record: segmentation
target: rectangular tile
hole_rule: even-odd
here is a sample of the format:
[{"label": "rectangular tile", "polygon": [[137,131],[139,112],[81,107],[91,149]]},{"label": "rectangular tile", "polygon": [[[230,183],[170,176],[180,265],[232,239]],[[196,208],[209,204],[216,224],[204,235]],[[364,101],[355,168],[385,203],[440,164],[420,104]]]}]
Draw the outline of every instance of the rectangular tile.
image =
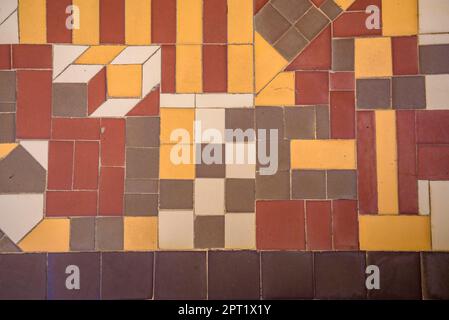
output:
[{"label": "rectangular tile", "polygon": [[105,44],[121,44],[125,43],[125,0],[100,0],[100,43]]},{"label": "rectangular tile", "polygon": [[70,141],[50,141],[49,146],[48,180],[48,190],[71,190],[73,183],[73,170],[74,148],[74,142]]},{"label": "rectangular tile", "polygon": [[109,216],[122,215],[123,211],[124,179],[124,168],[102,167],[100,171],[99,184],[99,194],[98,198],[99,203],[99,207],[98,211],[100,215]]},{"label": "rectangular tile", "polygon": [[204,43],[227,43],[227,17],[228,9],[227,0],[214,0],[210,1],[203,1],[203,38]]},{"label": "rectangular tile", "polygon": [[202,47],[199,45],[176,45],[176,92],[181,93],[193,93],[202,92]]},{"label": "rectangular tile", "polygon": [[331,205],[331,201],[306,201],[306,229],[307,239],[306,241],[308,250],[332,250],[332,236]]},{"label": "rectangular tile", "polygon": [[357,201],[353,200],[337,200],[332,202],[332,223],[333,245],[334,250],[358,250],[359,248],[358,214]]},{"label": "rectangular tile", "polygon": [[331,138],[336,139],[351,139],[355,138],[355,92],[351,91],[334,91],[330,93],[330,110]]},{"label": "rectangular tile", "polygon": [[228,52],[227,46],[223,45],[203,45],[203,88],[204,92],[227,92],[227,85],[228,87],[227,78],[227,71],[228,62],[227,58]]},{"label": "rectangular tile", "polygon": [[125,162],[125,121],[122,119],[102,119],[100,124],[102,129],[100,140],[101,146],[101,164],[104,166],[123,166]]},{"label": "rectangular tile", "polygon": [[249,93],[253,92],[253,47],[250,45],[228,45],[228,54],[227,58],[228,64],[228,92],[233,93]]},{"label": "rectangular tile", "polygon": [[47,191],[46,208],[46,215],[54,217],[61,216],[95,216],[97,213],[97,191]]},{"label": "rectangular tile", "polygon": [[147,45],[151,43],[151,0],[125,0],[125,39],[127,44],[132,45]]},{"label": "rectangular tile", "polygon": [[227,31],[228,37],[228,43],[253,43],[253,1],[249,0],[228,0],[228,27]]},{"label": "rectangular tile", "polygon": [[46,32],[46,0],[24,0],[19,2],[18,10],[19,14],[20,43],[29,43],[31,44],[44,43],[47,41]]},{"label": "rectangular tile", "polygon": [[176,43],[176,25],[177,19],[176,4],[176,0],[152,0],[151,3],[152,6],[151,11],[151,21],[152,43],[168,44],[171,43],[171,44]]},{"label": "rectangular tile", "polygon": [[74,173],[73,188],[80,190],[95,190],[98,188],[99,162],[99,149],[100,147],[98,142],[89,142],[75,141],[74,158]]},{"label": "rectangular tile", "polygon": [[202,0],[187,0],[182,1],[177,1],[177,43],[182,44],[202,44],[203,32],[202,27],[203,15]]},{"label": "rectangular tile", "polygon": [[99,44],[100,40],[100,0],[72,0],[74,5],[78,7],[83,14],[80,17],[80,29],[73,29],[73,43],[78,44]]},{"label": "rectangular tile", "polygon": [[52,43],[72,43],[72,34],[71,30],[66,27],[66,8],[72,4],[72,0],[66,0],[62,1],[54,0],[46,0],[46,13],[47,23],[46,27],[47,37],[47,42]]},{"label": "rectangular tile", "polygon": [[430,181],[430,201],[431,213],[430,220],[431,218],[432,241],[432,249],[439,251],[448,250],[449,246],[449,235],[448,231],[449,221],[447,214],[447,207],[449,202],[447,196],[449,189],[449,182],[445,181]]}]

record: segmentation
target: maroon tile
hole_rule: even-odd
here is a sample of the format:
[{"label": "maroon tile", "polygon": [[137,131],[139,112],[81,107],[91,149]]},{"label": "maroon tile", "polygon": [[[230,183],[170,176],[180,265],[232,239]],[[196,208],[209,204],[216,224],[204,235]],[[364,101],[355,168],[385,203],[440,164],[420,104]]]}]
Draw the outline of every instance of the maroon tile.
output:
[{"label": "maroon tile", "polygon": [[202,300],[207,298],[207,287],[206,252],[156,252],[155,261],[154,298],[162,300]]},{"label": "maroon tile", "polygon": [[105,44],[125,44],[125,0],[100,0],[100,43]]},{"label": "maroon tile", "polygon": [[176,49],[174,45],[163,45],[161,51],[162,49],[162,58],[161,81],[161,93],[176,93],[176,86],[175,82],[176,76],[175,68],[176,64]]},{"label": "maroon tile", "polygon": [[329,72],[310,72],[296,72],[295,83],[296,81],[296,96],[295,100],[297,105],[306,105],[325,104],[329,103]]},{"label": "maroon tile", "polygon": [[6,70],[11,69],[11,62],[12,64],[11,57],[11,45],[1,44],[0,47],[0,70]]},{"label": "maroon tile", "polygon": [[332,221],[333,239],[334,249],[339,250],[359,250],[358,229],[357,200],[335,200],[332,205]]},{"label": "maroon tile", "polygon": [[72,0],[47,0],[46,2],[47,40],[48,43],[72,43],[72,34],[71,30],[66,27],[66,21],[68,18],[68,14],[66,14],[66,8],[72,4]]},{"label": "maroon tile", "polygon": [[101,119],[100,126],[101,124],[101,165],[106,166],[123,166],[125,161],[125,119]]},{"label": "maroon tile", "polygon": [[315,283],[315,298],[320,299],[366,299],[365,278],[365,252],[324,252],[322,253],[315,253],[314,259]]},{"label": "maroon tile", "polygon": [[333,37],[350,37],[365,36],[382,35],[382,29],[367,29],[365,25],[366,20],[370,14],[364,12],[345,12],[338,17],[333,23]]},{"label": "maroon tile", "polygon": [[95,216],[97,213],[97,191],[47,191],[46,198],[46,217],[84,216]]},{"label": "maroon tile", "polygon": [[98,188],[99,162],[99,143],[91,141],[75,141],[74,169],[74,173],[73,188],[80,190],[95,190]]},{"label": "maroon tile", "polygon": [[12,45],[12,61],[14,69],[52,69],[52,45],[27,45],[22,44],[20,45]]},{"label": "maroon tile", "polygon": [[330,73],[330,90],[335,91],[354,91],[355,89],[355,77],[353,72],[334,72]]},{"label": "maroon tile", "polygon": [[[57,253],[48,255],[47,286],[47,298],[51,300],[96,300],[100,299],[100,253],[80,253]],[[67,283],[74,285],[69,277],[79,275],[79,288],[73,287],[67,288]]]},{"label": "maroon tile", "polygon": [[203,45],[203,92],[227,92],[227,45]]},{"label": "maroon tile", "polygon": [[154,254],[151,252],[145,253],[131,252],[112,252],[108,253],[102,253],[101,280],[101,289],[102,299],[110,300],[127,299],[151,299],[153,296],[153,264]]},{"label": "maroon tile", "polygon": [[353,139],[355,136],[355,93],[352,91],[332,91],[330,94],[330,108],[331,130],[331,138],[336,139]]},{"label": "maroon tile", "polygon": [[449,180],[449,145],[418,145],[418,179],[427,180]]},{"label": "maroon tile", "polygon": [[55,118],[52,122],[52,139],[71,140],[100,140],[100,134],[101,130],[100,123],[100,119],[90,118],[76,119],[78,118]]},{"label": "maroon tile", "polygon": [[227,0],[209,0],[203,2],[203,43],[227,43]]},{"label": "maroon tile", "polygon": [[398,179],[399,205],[399,212],[407,214],[416,214],[419,212],[418,207],[418,192],[417,179],[416,156],[415,115],[415,111],[399,111],[396,113],[397,123],[397,135]]},{"label": "maroon tile", "polygon": [[422,273],[423,277],[423,293],[424,299],[428,299],[449,300],[449,253],[434,253],[422,253],[422,265],[423,269]]},{"label": "maroon tile", "polygon": [[48,176],[48,184],[47,188],[50,190],[71,190],[73,181],[72,179],[73,175],[73,162],[74,146],[74,142],[70,141],[50,141],[49,144]]},{"label": "maroon tile", "polygon": [[260,257],[258,252],[254,251],[209,251],[208,256],[208,298],[212,300],[227,300],[231,299],[242,300],[256,300],[260,299]]},{"label": "maroon tile", "polygon": [[[173,44],[176,43],[176,21],[177,17],[176,6],[176,0],[152,0],[151,19],[152,27],[151,25],[152,39],[152,43],[156,43],[165,44],[169,43]],[[163,85],[162,87],[163,91],[164,89]]]},{"label": "maroon tile", "polygon": [[332,248],[331,203],[330,201],[306,201],[306,229],[307,239],[306,241],[308,250],[331,250]]},{"label": "maroon tile", "polygon": [[160,86],[156,86],[158,87],[153,88],[151,92],[138,103],[126,116],[154,116],[159,115],[160,103]]},{"label": "maroon tile", "polygon": [[417,141],[418,143],[441,144],[449,144],[449,111],[445,110],[428,110],[424,111],[416,111],[417,119],[416,117]]},{"label": "maroon tile", "polygon": [[95,75],[89,82],[87,87],[88,99],[88,115],[92,114],[106,99],[106,68],[103,68],[100,72]]},{"label": "maroon tile", "polygon": [[304,201],[298,200],[279,200],[275,201],[256,201],[256,241],[258,249],[269,250],[288,250],[305,250],[305,238]]},{"label": "maroon tile", "polygon": [[52,71],[20,70],[17,73],[17,88],[18,96],[17,100],[16,129],[16,134],[17,138],[28,139],[46,139],[50,138],[51,124],[52,87]]},{"label": "maroon tile", "polygon": [[313,273],[313,257],[312,253],[292,252],[283,252],[278,251],[274,252],[261,252],[262,295],[263,299],[313,299],[314,294]]},{"label": "maroon tile", "polygon": [[357,152],[358,174],[358,187],[359,209],[360,213],[364,214],[374,214],[378,212],[377,201],[377,174],[376,167],[375,118],[374,111],[359,111],[357,114]]},{"label": "maroon tile", "polygon": [[100,172],[99,189],[99,207],[98,211],[99,215],[106,216],[115,216],[123,214],[123,207],[124,185],[124,168],[116,167],[102,167]]},{"label": "maroon tile", "polygon": [[392,40],[393,67],[393,75],[411,75],[418,74],[418,45],[416,36],[409,37],[393,37]]}]

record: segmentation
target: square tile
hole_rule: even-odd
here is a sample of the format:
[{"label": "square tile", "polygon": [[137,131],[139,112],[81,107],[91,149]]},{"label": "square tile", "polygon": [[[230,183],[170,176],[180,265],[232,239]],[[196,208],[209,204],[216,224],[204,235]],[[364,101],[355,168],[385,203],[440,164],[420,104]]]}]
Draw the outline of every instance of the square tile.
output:
[{"label": "square tile", "polygon": [[225,179],[195,179],[194,204],[194,210],[196,215],[224,215],[225,188]]},{"label": "square tile", "polygon": [[202,248],[206,249],[211,248],[224,248],[225,244],[225,216],[197,216],[195,219],[195,231],[194,229],[195,237],[195,248]]},{"label": "square tile", "polygon": [[356,93],[357,109],[387,109],[391,108],[391,79],[358,79],[356,82]]},{"label": "square tile", "polygon": [[277,173],[273,175],[263,175],[259,173],[256,176],[256,199],[284,199],[288,200],[290,197],[290,171],[277,171]]},{"label": "square tile", "polygon": [[292,26],[276,43],[274,47],[278,50],[278,51],[286,60],[290,61],[307,46],[308,40],[302,35]]},{"label": "square tile", "polygon": [[[226,176],[225,153],[225,144],[199,144],[195,145],[196,149],[196,154],[197,156],[201,155],[201,163],[197,163],[195,169],[197,178],[223,178]],[[209,160],[205,161],[205,157],[211,158]]]},{"label": "square tile", "polygon": [[413,35],[418,33],[418,0],[406,0],[402,1],[382,1],[382,33],[387,36],[408,35]]},{"label": "square tile", "polygon": [[226,179],[225,187],[226,203],[226,212],[254,212],[255,190],[255,181],[252,179]]},{"label": "square tile", "polygon": [[193,180],[170,180],[160,179],[160,209],[193,209],[193,193],[194,195],[193,187],[194,185]]},{"label": "square tile", "polygon": [[315,137],[316,120],[315,107],[292,107],[285,109],[285,137],[288,139],[314,139]]},{"label": "square tile", "polygon": [[225,213],[225,249],[254,249],[256,246],[256,237],[255,214],[253,213]]},{"label": "square tile", "polygon": [[334,20],[342,11],[342,9],[332,0],[326,0],[320,7],[320,9],[327,15],[330,20]]},{"label": "square tile", "polygon": [[157,249],[157,238],[158,240],[157,228],[158,226],[157,217],[124,217],[124,250],[129,251],[146,251],[153,250]]},{"label": "square tile", "polygon": [[175,211],[163,210],[165,211],[160,211],[158,220],[159,224],[158,231],[159,229],[159,249],[194,249],[194,216],[192,211]]},{"label": "square tile", "polygon": [[135,179],[149,178],[159,178],[159,148],[126,148],[126,178]]},{"label": "square tile", "polygon": [[270,2],[286,19],[293,23],[306,13],[306,12],[312,5],[309,0],[274,0]]},{"label": "square tile", "polygon": [[387,77],[392,75],[392,59],[391,38],[386,37],[384,38],[359,38],[355,39],[355,74],[356,78],[369,77]]},{"label": "square tile", "polygon": [[315,7],[313,5],[307,12],[307,13],[303,15],[295,25],[298,30],[310,41],[322,31],[329,23],[328,18]]},{"label": "square tile", "polygon": [[352,170],[331,170],[327,172],[327,198],[332,199],[357,199],[357,172]]},{"label": "square tile", "polygon": [[[195,143],[210,143],[219,144],[224,143],[225,133],[225,109],[195,109],[195,115],[196,127],[194,128],[195,134]],[[199,128],[199,132],[195,131]]]},{"label": "square tile", "polygon": [[292,199],[326,199],[326,174],[324,171],[306,170],[293,170],[291,179],[292,191]]},{"label": "square tile", "polygon": [[266,137],[268,138],[269,132],[268,130],[273,129],[278,130],[278,138],[282,140],[284,133],[284,118],[283,109],[278,107],[257,107],[255,116],[256,120],[256,129],[258,130],[263,129],[267,130]]},{"label": "square tile", "polygon": [[392,86],[392,104],[395,109],[426,109],[426,91],[425,76],[417,76],[415,77],[393,77]]},{"label": "square tile", "polygon": [[124,232],[123,218],[119,217],[100,217],[96,219],[95,246],[96,250],[104,251],[123,250]]},{"label": "square tile", "polygon": [[160,121],[159,117],[126,117],[126,143],[127,147],[158,147],[159,145]]},{"label": "square tile", "polygon": [[275,9],[270,5],[272,4],[267,4],[259,11],[255,17],[255,30],[263,36],[270,44],[274,44],[288,29],[290,27],[290,23]]},{"label": "square tile", "polygon": [[255,113],[253,109],[245,108],[235,108],[229,109],[228,107],[225,111],[225,125],[226,129],[240,129],[244,131],[248,129],[255,129]]},{"label": "square tile", "polygon": [[449,109],[449,89],[448,91],[449,85],[449,75],[428,75],[425,80],[426,84],[426,91],[427,109]]},{"label": "square tile", "polygon": [[295,82],[296,92],[296,105],[305,105],[328,104],[329,102],[329,72],[303,71],[305,72],[296,72]]},{"label": "square tile", "polygon": [[76,83],[54,83],[52,90],[52,112],[53,116],[66,117],[86,117],[88,112],[88,99],[87,86]]},{"label": "square tile", "polygon": [[159,166],[159,179],[184,179],[191,180],[195,178],[195,150],[194,145],[161,145],[160,149]]}]

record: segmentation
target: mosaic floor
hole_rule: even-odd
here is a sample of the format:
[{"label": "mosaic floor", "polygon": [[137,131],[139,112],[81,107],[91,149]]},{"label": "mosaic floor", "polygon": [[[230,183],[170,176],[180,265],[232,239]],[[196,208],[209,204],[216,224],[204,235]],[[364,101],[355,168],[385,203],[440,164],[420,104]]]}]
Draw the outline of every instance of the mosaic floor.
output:
[{"label": "mosaic floor", "polygon": [[[0,299],[272,299],[276,298],[317,299],[449,299],[449,239],[449,0],[0,0]],[[368,288],[366,281],[374,265],[380,273],[380,288]],[[70,276],[81,278],[80,289]]]}]

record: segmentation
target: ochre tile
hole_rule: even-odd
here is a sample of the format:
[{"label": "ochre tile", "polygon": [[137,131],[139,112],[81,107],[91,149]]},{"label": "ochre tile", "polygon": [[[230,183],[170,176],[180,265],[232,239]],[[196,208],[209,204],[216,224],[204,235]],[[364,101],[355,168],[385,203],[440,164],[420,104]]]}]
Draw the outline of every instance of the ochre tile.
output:
[{"label": "ochre tile", "polygon": [[26,236],[18,244],[21,249],[26,252],[64,252],[69,251],[69,243],[70,223],[69,219],[44,219]]},{"label": "ochre tile", "polygon": [[382,38],[359,38],[355,39],[355,74],[356,78],[369,77],[387,77],[392,75],[392,61],[391,38],[386,37]]},{"label": "ochre tile", "polygon": [[84,13],[80,17],[80,29],[73,29],[73,43],[80,44],[91,44],[89,45],[99,44],[100,38],[100,17],[99,0],[72,0],[74,5],[75,5]]},{"label": "ochre tile", "polygon": [[[195,167],[194,160],[195,158],[193,145],[184,145],[180,146],[166,145],[162,145],[160,148],[160,159],[159,166],[160,170],[159,177],[161,179],[194,179],[195,175]],[[172,162],[172,152],[177,159],[180,151],[183,155],[184,159],[187,160],[187,163],[181,163],[177,164]]]},{"label": "ochre tile", "polygon": [[193,93],[202,92],[202,47],[199,45],[176,45],[176,92],[181,93]]},{"label": "ochre tile", "polygon": [[89,65],[92,64],[96,65],[101,64],[106,65],[113,61],[125,48],[125,46],[113,45],[102,45],[100,46],[92,46],[81,55],[75,62],[77,64],[85,64]]},{"label": "ochre tile", "polygon": [[203,18],[203,13],[202,0],[192,0],[182,1],[177,0],[177,43],[184,44],[201,44],[203,36],[202,24]]},{"label": "ochre tile", "polygon": [[7,157],[18,145],[18,144],[13,143],[9,143],[5,144],[1,143],[3,144],[0,144],[0,160],[1,160]]},{"label": "ochre tile", "polygon": [[227,31],[228,35],[228,43],[253,43],[253,0],[227,0],[228,10],[228,21],[227,23],[228,27]]},{"label": "ochre tile", "polygon": [[254,72],[253,67],[253,45],[229,45],[228,48],[227,61],[228,59],[228,92],[233,93],[249,93],[253,92],[253,76]]},{"label": "ochre tile", "polygon": [[20,40],[21,43],[26,43],[35,44],[44,43],[47,41],[46,28],[46,0],[23,0],[18,3],[19,20]]},{"label": "ochre tile", "polygon": [[142,91],[142,69],[140,65],[107,65],[107,74],[108,96],[115,98],[128,98],[141,97]]},{"label": "ochre tile", "polygon": [[344,10],[348,9],[354,2],[356,0],[334,0],[335,3]]},{"label": "ochre tile", "polygon": [[147,45],[151,43],[151,0],[125,0],[125,40],[128,45]]},{"label": "ochre tile", "polygon": [[418,33],[418,0],[382,0],[382,31],[384,36],[414,35]]},{"label": "ochre tile", "polygon": [[295,104],[295,72],[281,72],[256,96],[255,101],[256,106],[268,106],[277,105],[290,106]]},{"label": "ochre tile", "polygon": [[158,223],[157,221],[157,217],[124,217],[124,250],[129,251],[142,251],[155,250],[157,247],[157,241],[158,237],[157,232]]},{"label": "ochre tile", "polygon": [[[160,140],[162,144],[178,143],[180,142],[186,144],[193,143],[193,130],[195,113],[193,109],[169,108],[162,108],[160,111],[161,131]],[[177,129],[182,129],[186,131],[189,135],[190,141],[181,141],[171,140],[171,134]],[[173,137],[176,138],[176,135]]]}]

